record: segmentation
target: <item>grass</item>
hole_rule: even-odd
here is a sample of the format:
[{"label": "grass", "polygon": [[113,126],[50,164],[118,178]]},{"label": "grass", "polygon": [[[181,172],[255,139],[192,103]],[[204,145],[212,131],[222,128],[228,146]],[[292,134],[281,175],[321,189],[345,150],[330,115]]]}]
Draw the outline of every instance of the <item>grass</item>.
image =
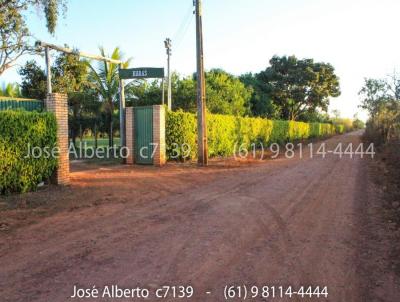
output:
[{"label": "grass", "polygon": [[[77,139],[76,141],[76,145],[75,149],[77,154],[73,153],[75,152],[70,152],[70,155],[71,159],[82,159],[80,156],[81,153],[85,152],[85,150],[94,149],[95,145],[95,139],[90,137],[86,138],[83,138],[83,140]],[[91,162],[92,161],[96,163],[103,162],[113,162],[118,161],[121,159],[119,158],[114,156],[113,152],[111,152],[109,157],[103,158],[99,158],[95,157],[91,158],[85,158],[84,157],[85,161]],[[108,138],[99,138],[97,141],[97,150],[101,149],[105,150],[108,146]],[[119,150],[120,144],[120,138],[114,138],[114,146],[116,146],[117,150]],[[119,154],[118,151],[117,154]],[[82,146],[82,151],[81,149]]]},{"label": "grass", "polygon": [[[96,146],[95,145],[95,139],[91,137],[87,137],[89,138],[83,138],[82,142],[82,146],[85,146],[85,143],[88,148]],[[107,147],[108,145],[108,138],[98,138],[97,143],[98,141],[98,147]],[[120,145],[120,138],[116,137],[114,139],[114,146],[115,144],[118,148]],[[80,146],[81,142],[78,138],[76,141],[76,147],[79,148]]]}]

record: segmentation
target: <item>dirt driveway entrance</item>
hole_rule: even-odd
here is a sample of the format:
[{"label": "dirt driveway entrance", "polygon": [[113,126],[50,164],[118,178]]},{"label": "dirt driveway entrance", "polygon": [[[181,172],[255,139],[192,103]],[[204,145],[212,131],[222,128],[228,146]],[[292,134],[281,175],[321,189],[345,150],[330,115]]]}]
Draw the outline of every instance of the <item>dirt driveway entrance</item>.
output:
[{"label": "dirt driveway entrance", "polygon": [[[106,285],[134,288],[138,286],[152,290],[164,285],[192,285],[196,292],[189,301],[224,301],[223,288],[228,284],[264,286],[328,286],[328,299],[312,297],[311,301],[399,301],[400,295],[394,277],[387,274],[382,259],[386,242],[371,236],[372,228],[379,228],[369,216],[377,197],[368,177],[366,159],[329,156],[324,159],[320,157],[287,159],[281,158],[258,164],[230,166],[215,165],[207,169],[171,164],[164,168],[122,166],[73,172],[70,188],[52,188],[18,197],[7,198],[6,203],[18,202],[19,208],[0,211],[0,219],[5,227],[0,234],[0,296],[2,301],[70,301],[74,285],[90,288],[94,285],[99,289]],[[350,134],[332,138],[326,142],[332,147],[339,143],[359,142],[359,134]],[[299,296],[285,297],[281,301],[303,301]]]}]

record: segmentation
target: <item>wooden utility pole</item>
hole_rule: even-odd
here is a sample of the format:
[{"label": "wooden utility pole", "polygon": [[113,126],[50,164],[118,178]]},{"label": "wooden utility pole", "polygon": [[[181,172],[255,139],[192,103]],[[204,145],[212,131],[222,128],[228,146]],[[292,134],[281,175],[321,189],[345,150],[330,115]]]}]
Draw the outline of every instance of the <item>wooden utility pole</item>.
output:
[{"label": "wooden utility pole", "polygon": [[171,110],[172,106],[172,102],[171,83],[171,78],[170,61],[171,53],[172,55],[171,48],[171,40],[172,39],[168,38],[164,41],[167,55],[167,66],[168,86],[167,99],[168,109]]},{"label": "wooden utility pole", "polygon": [[195,4],[196,22],[196,38],[197,60],[197,115],[198,137],[198,164],[204,166],[208,165],[208,156],[206,118],[206,109],[205,86],[204,64],[203,57],[203,44],[202,21],[202,11],[201,0],[194,0]]}]

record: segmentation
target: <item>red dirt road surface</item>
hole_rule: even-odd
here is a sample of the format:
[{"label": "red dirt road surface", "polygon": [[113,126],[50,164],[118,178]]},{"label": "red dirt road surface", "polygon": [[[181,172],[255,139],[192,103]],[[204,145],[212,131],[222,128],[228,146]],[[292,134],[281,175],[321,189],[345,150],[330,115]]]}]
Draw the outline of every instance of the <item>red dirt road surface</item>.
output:
[{"label": "red dirt road surface", "polygon": [[[1,211],[0,219],[7,230],[0,232],[0,301],[79,301],[72,298],[74,285],[92,289],[94,285],[101,292],[105,285],[117,285],[123,288],[147,288],[151,292],[164,285],[192,285],[195,292],[191,299],[156,299],[153,294],[145,301],[224,301],[224,285],[292,286],[294,292],[301,286],[327,286],[328,298],[321,297],[303,298],[297,296],[269,299],[275,301],[400,301],[400,293],[397,280],[386,267],[387,247],[383,228],[375,217],[374,210],[380,197],[368,175],[368,159],[335,156],[331,154],[324,159],[320,156],[288,159],[283,157],[254,164],[225,165],[215,164],[208,168],[171,164],[164,168],[119,166],[73,172],[71,186],[67,188],[51,188],[17,197],[7,197],[7,201],[27,205]],[[327,139],[327,148],[332,150],[340,142],[358,144],[360,132]],[[141,299],[125,299],[98,298],[81,301],[141,301]],[[249,301],[266,301],[259,297]]]}]

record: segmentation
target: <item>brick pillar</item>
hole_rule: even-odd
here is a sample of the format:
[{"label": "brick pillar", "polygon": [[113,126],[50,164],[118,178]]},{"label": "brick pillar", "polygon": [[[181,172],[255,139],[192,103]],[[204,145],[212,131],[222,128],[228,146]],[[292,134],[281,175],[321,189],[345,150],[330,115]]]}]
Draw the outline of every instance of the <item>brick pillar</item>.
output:
[{"label": "brick pillar", "polygon": [[153,105],[153,142],[157,148],[154,153],[153,164],[156,166],[161,166],[165,164],[166,160],[166,154],[165,131],[165,107],[161,105]]},{"label": "brick pillar", "polygon": [[129,164],[134,164],[134,120],[133,107],[126,107],[125,111],[126,121],[126,132],[125,130],[126,136],[126,146],[128,150],[128,156],[126,159],[126,163]]},{"label": "brick pillar", "polygon": [[63,185],[67,185],[70,181],[69,171],[69,155],[68,132],[68,103],[66,94],[52,93],[48,95],[46,101],[46,111],[54,113],[57,121],[57,145],[59,149],[59,153],[58,164],[57,168],[53,177],[55,184]]}]

